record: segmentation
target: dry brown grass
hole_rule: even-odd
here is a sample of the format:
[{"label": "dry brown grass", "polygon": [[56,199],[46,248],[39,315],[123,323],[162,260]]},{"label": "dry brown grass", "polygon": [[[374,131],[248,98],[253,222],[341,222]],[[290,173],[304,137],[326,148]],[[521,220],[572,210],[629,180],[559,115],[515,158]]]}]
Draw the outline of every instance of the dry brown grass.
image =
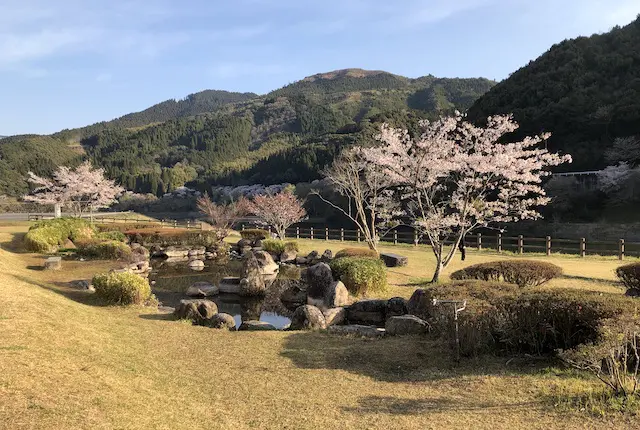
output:
[{"label": "dry brown grass", "polygon": [[[11,243],[12,235],[27,229],[23,226],[0,227],[0,323],[0,429],[198,429],[203,428],[266,429],[355,429],[359,428],[404,429],[633,428],[635,418],[617,415],[597,419],[583,413],[558,411],[545,400],[545,393],[557,388],[581,392],[598,388],[597,382],[570,374],[544,371],[548,364],[488,357],[467,361],[459,366],[452,365],[448,352],[432,341],[409,338],[372,341],[332,337],[319,333],[293,332],[225,332],[172,321],[150,309],[101,307],[88,294],[65,287],[70,280],[87,278],[95,272],[108,268],[110,263],[66,262],[64,271],[51,273],[27,268],[43,263],[40,256],[18,253],[17,242]],[[417,251],[408,249],[410,268],[391,272],[400,291],[407,292],[412,288],[401,284],[418,272],[422,274]],[[469,263],[478,262],[482,255],[470,256]]]}]

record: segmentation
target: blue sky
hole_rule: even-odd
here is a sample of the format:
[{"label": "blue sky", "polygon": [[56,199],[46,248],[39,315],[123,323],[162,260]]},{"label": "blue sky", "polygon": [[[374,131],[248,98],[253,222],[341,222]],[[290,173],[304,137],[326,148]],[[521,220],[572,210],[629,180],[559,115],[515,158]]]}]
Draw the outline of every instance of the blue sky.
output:
[{"label": "blue sky", "polygon": [[49,133],[114,118],[170,98],[179,98],[207,88],[264,93],[315,73],[350,67],[381,70],[412,77],[430,74],[443,77],[485,77],[501,80],[563,39],[606,31],[615,25],[626,25],[640,13],[639,0],[216,0],[0,0],[0,134]]}]

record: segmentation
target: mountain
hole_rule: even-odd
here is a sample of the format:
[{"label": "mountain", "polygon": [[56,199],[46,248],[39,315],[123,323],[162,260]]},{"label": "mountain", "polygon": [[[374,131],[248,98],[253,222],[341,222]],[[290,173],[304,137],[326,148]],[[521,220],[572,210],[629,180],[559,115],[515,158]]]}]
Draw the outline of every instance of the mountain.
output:
[{"label": "mountain", "polygon": [[[186,184],[205,190],[214,184],[231,185],[254,183],[306,182],[319,178],[319,170],[327,165],[344,146],[371,141],[381,122],[386,122],[415,131],[420,120],[459,110],[465,110],[496,83],[486,79],[451,79],[428,76],[412,79],[385,72],[346,69],[311,76],[262,96],[218,91],[206,91],[192,95],[181,101],[166,101],[141,112],[79,129],[62,131],[51,136],[21,136],[12,138],[12,142],[25,141],[25,148],[38,143],[56,148],[70,162],[81,153],[96,165],[104,168],[108,176],[115,179],[129,189],[146,193],[161,194]],[[10,177],[14,186],[8,187],[1,179],[9,174],[0,170],[0,193],[19,194],[27,191],[23,167]],[[14,155],[7,165],[29,161],[30,154]],[[39,174],[46,174],[50,169],[49,164],[29,168]],[[20,145],[12,146],[12,150],[19,152]]]},{"label": "mountain", "polygon": [[522,125],[516,134],[520,136],[548,131],[554,133],[548,143],[549,150],[573,154],[574,163],[566,168],[573,170],[589,170],[603,168],[606,164],[604,154],[611,146],[615,138],[640,134],[640,18],[623,28],[617,27],[607,33],[567,40],[554,46],[548,51],[498,84],[475,102],[468,112],[469,119],[480,121],[490,115],[513,112],[515,119]]}]

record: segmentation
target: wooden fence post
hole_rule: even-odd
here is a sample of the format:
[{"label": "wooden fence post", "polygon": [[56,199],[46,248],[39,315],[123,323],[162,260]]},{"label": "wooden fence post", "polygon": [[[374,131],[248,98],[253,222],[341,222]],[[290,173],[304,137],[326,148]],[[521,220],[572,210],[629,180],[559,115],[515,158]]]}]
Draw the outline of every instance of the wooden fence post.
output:
[{"label": "wooden fence post", "polygon": [[360,230],[357,230],[357,242],[360,242],[361,241],[360,236]]},{"label": "wooden fence post", "polygon": [[524,239],[522,235],[519,235],[518,238],[518,252],[519,254],[523,254],[524,252]]},{"label": "wooden fence post", "polygon": [[500,233],[498,233],[497,238],[497,252],[500,253],[502,252],[502,234]]},{"label": "wooden fence post", "polygon": [[394,245],[397,245],[398,241],[397,230],[394,230],[393,241],[394,241]]},{"label": "wooden fence post", "polygon": [[418,247],[417,246],[419,241],[417,232],[414,229],[414,246]]},{"label": "wooden fence post", "polygon": [[272,230],[270,224],[268,227],[268,232],[270,237],[268,238],[272,238],[271,237]]},{"label": "wooden fence post", "polygon": [[313,240],[314,238],[314,232],[313,227],[310,227],[310,239]]},{"label": "wooden fence post", "polygon": [[585,257],[586,253],[586,240],[585,238],[581,238],[580,243],[580,257]]},{"label": "wooden fence post", "polygon": [[340,235],[340,241],[343,242],[344,240],[344,228],[341,228]]},{"label": "wooden fence post", "polygon": [[300,232],[299,227],[296,227],[296,239],[299,239],[300,237]]},{"label": "wooden fence post", "polygon": [[624,239],[620,239],[619,242],[619,253],[618,257],[620,261],[624,260],[625,254],[625,243]]},{"label": "wooden fence post", "polygon": [[245,226],[243,223],[241,226],[241,231],[244,231],[245,230]]},{"label": "wooden fence post", "polygon": [[552,237],[548,236],[546,238],[546,254],[547,256],[551,256],[551,248],[552,244],[551,243],[551,238]]},{"label": "wooden fence post", "polygon": [[177,220],[174,220],[173,223],[173,227],[174,229],[177,228]]},{"label": "wooden fence post", "polygon": [[481,233],[478,233],[477,236],[477,250],[481,250],[482,248],[482,237]]},{"label": "wooden fence post", "polygon": [[329,231],[328,227],[325,227],[325,240],[328,241],[329,239]]}]

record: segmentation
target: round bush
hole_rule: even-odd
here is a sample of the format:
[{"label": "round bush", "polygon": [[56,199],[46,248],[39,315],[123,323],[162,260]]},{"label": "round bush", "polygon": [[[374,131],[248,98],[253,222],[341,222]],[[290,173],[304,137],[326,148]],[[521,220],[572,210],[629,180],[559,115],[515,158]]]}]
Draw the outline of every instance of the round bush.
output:
[{"label": "round bush", "polygon": [[341,280],[352,295],[358,296],[379,293],[384,293],[387,289],[387,281],[386,268],[383,262],[379,259],[356,257],[345,257],[332,260],[330,264],[334,278]]},{"label": "round bush", "polygon": [[473,265],[457,271],[451,274],[451,279],[458,280],[473,279],[487,281],[502,281],[515,284],[522,288],[538,286],[562,275],[562,268],[551,263],[529,260],[513,260],[511,261],[502,261],[485,263]]},{"label": "round bush", "polygon": [[240,232],[242,238],[250,241],[263,240],[271,237],[269,232],[263,229],[246,229]]},{"label": "round bush", "polygon": [[379,258],[379,255],[373,250],[366,248],[346,248],[337,252],[334,258],[337,259],[348,257],[358,257]]},{"label": "round bush", "polygon": [[94,237],[96,233],[95,228],[91,226],[89,222],[83,219],[75,218],[57,218],[50,220],[46,220],[35,223],[29,230],[25,236],[24,243],[27,250],[38,252],[54,252],[68,240],[76,241],[89,239]]},{"label": "round bush", "polygon": [[125,234],[119,231],[106,231],[98,233],[97,238],[104,240],[109,240],[122,242],[126,242],[127,238]]},{"label": "round bush", "polygon": [[628,290],[640,290],[640,263],[633,263],[621,266],[616,269],[616,274],[617,276]]},{"label": "round bush", "polygon": [[110,304],[119,305],[141,305],[151,298],[151,289],[148,281],[144,278],[138,275],[130,273],[116,273],[112,272],[108,273],[99,274],[93,277],[92,283],[96,291],[96,295]]},{"label": "round bush", "polygon": [[299,251],[299,247],[297,243],[293,241],[285,242],[281,240],[277,239],[267,239],[262,241],[262,247],[265,251],[279,255],[285,251]]},{"label": "round bush", "polygon": [[131,248],[123,242],[112,240],[103,241],[93,240],[87,241],[79,241],[77,244],[77,253],[85,257],[93,258],[119,260],[128,259],[131,257],[132,253]]}]

